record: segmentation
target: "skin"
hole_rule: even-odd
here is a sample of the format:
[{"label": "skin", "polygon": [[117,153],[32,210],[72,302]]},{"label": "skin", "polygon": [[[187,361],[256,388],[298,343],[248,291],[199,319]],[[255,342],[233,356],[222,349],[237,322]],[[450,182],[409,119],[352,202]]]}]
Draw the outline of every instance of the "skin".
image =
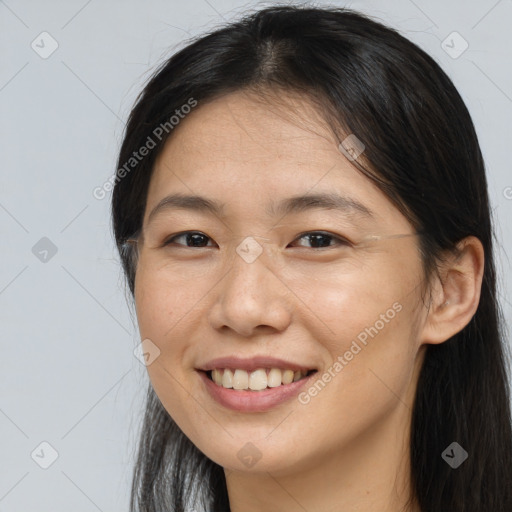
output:
[{"label": "skin", "polygon": [[[370,180],[362,175],[340,151],[336,139],[308,101],[293,94],[268,103],[249,92],[236,92],[199,106],[180,123],[157,160],[148,193],[135,284],[135,300],[141,339],[149,338],[161,353],[146,369],[160,401],[189,439],[207,456],[225,469],[231,512],[302,512],[357,511],[374,512],[419,511],[418,505],[403,509],[410,492],[409,431],[413,398],[427,343],[442,343],[465,326],[477,310],[483,269],[483,252],[480,242],[472,236],[460,243],[461,256],[448,258],[438,275],[426,282],[415,236],[391,239],[386,236],[415,233],[413,227]],[[306,405],[294,398],[266,412],[244,413],[228,410],[211,399],[195,369],[213,357],[267,355],[289,359],[325,373],[365,329],[374,325],[397,302],[402,308]],[[359,200],[374,213],[369,219],[350,212],[316,209],[284,216],[270,216],[265,209],[271,202],[308,192],[333,192]],[[168,193],[197,194],[226,204],[221,216],[183,209],[166,209],[149,219],[149,213]],[[320,248],[301,233],[321,230],[357,243],[375,234],[383,239],[357,246],[337,245],[336,238],[326,240],[332,246]],[[235,250],[246,236],[252,236],[264,250],[254,262],[248,264]],[[203,247],[187,247],[185,236],[163,247],[171,235],[187,230],[203,232]],[[251,468],[242,463],[237,454],[250,441],[261,458]]]}]

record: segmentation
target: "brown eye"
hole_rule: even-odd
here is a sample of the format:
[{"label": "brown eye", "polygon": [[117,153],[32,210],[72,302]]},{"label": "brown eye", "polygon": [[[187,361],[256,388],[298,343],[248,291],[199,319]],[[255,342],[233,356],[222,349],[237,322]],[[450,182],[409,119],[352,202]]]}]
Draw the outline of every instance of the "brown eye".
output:
[{"label": "brown eye", "polygon": [[[173,236],[165,241],[164,246],[168,246],[173,244],[180,245],[184,245],[187,247],[207,247],[208,240],[212,240],[208,236],[203,233],[195,231],[188,231]],[[176,242],[181,239],[184,240],[184,244]]]},{"label": "brown eye", "polygon": [[[296,244],[302,247],[316,249],[350,246],[350,242],[339,236],[326,232],[317,231],[304,233],[297,237],[293,243],[295,243],[299,240],[307,240],[309,247],[304,244]],[[213,244],[207,245],[212,239],[203,233],[196,231],[186,231],[172,236],[165,241],[163,246],[170,246],[174,245],[189,248],[198,248],[213,247]]]},{"label": "brown eye", "polygon": [[[326,232],[319,232],[311,232],[300,235],[296,240],[307,239],[312,246],[311,248],[320,248],[340,246],[349,246],[350,244],[348,241],[340,237]],[[335,245],[330,244],[334,240]]]}]

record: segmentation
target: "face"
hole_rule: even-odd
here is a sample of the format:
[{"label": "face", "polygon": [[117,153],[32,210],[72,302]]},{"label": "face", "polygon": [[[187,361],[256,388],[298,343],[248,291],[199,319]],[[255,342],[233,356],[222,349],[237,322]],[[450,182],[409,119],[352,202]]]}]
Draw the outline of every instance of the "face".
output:
[{"label": "face", "polygon": [[283,104],[262,101],[249,93],[237,92],[198,107],[178,125],[157,160],[148,193],[135,282],[135,299],[141,339],[150,341],[155,357],[147,367],[151,381],[162,404],[190,440],[211,459],[226,468],[247,471],[271,471],[276,475],[313,465],[331,454],[341,454],[394,419],[405,429],[408,411],[403,402],[411,403],[420,364],[418,335],[423,318],[421,303],[422,268],[416,236],[392,237],[415,233],[411,225],[374,184],[353,167],[328,128],[308,102],[290,94]]}]

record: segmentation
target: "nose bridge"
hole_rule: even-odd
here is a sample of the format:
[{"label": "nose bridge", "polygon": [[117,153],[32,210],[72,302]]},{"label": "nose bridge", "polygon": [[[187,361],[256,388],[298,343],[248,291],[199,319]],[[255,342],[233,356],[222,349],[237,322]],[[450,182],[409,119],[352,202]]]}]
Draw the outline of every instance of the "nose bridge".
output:
[{"label": "nose bridge", "polygon": [[[242,243],[237,249],[237,254],[233,256],[232,263],[232,268],[227,277],[231,282],[230,291],[237,295],[237,293],[250,296],[257,299],[260,294],[258,292],[264,292],[264,288],[269,285],[268,274],[270,274],[268,253],[265,251],[258,255],[247,243]],[[245,254],[239,254],[245,252]]]},{"label": "nose bridge", "polygon": [[227,326],[241,334],[248,335],[258,326],[269,326],[279,330],[286,328],[290,321],[291,309],[287,299],[286,287],[270,269],[270,262],[265,250],[260,246],[260,250],[249,239],[239,245],[236,252],[230,260],[231,267],[221,281],[216,303],[212,309],[210,320],[213,326],[217,328]]}]

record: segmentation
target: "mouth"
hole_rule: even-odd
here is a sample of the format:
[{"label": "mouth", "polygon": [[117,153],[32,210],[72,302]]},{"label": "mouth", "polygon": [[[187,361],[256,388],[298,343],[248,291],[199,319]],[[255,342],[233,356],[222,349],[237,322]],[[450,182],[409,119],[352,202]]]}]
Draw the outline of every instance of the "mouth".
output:
[{"label": "mouth", "polygon": [[304,370],[297,370],[282,368],[260,368],[253,371],[247,371],[242,369],[232,368],[215,368],[215,369],[204,372],[209,380],[213,382],[219,387],[232,390],[260,392],[269,389],[279,388],[305,379],[318,371],[316,369]]},{"label": "mouth", "polygon": [[[214,359],[199,365],[195,369],[201,379],[205,396],[225,408],[241,413],[256,413],[269,411],[275,407],[284,407],[291,404],[292,399],[302,391],[312,380],[315,374],[319,371],[319,367],[307,366],[298,361],[263,354],[243,358],[230,355]],[[303,361],[314,361],[307,354],[303,354]]]},{"label": "mouth", "polygon": [[314,369],[310,370],[291,370],[275,368],[260,368],[250,371],[227,368],[216,368],[212,370],[196,370],[203,382],[206,395],[215,402],[223,407],[239,413],[264,413],[278,406],[283,406],[290,403],[311,380],[318,370]]}]

